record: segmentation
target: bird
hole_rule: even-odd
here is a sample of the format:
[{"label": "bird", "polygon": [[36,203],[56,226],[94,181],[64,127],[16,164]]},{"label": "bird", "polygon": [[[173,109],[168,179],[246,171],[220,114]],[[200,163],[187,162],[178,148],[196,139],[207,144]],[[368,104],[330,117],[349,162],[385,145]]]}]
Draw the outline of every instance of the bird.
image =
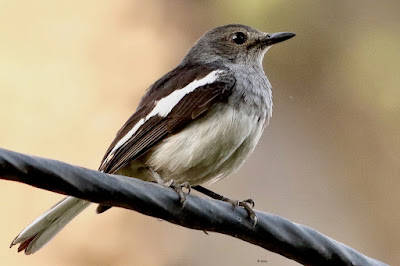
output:
[{"label": "bird", "polygon": [[[203,184],[212,184],[233,173],[240,167],[253,151],[272,115],[273,106],[271,85],[264,71],[262,62],[266,51],[273,45],[292,38],[296,34],[289,32],[266,33],[246,25],[230,24],[215,28],[205,33],[189,50],[179,65],[159,79],[148,88],[135,111],[118,132],[105,154],[98,170],[105,173],[124,175],[157,183],[174,189],[179,195],[180,203],[184,206],[186,199],[183,189],[192,187],[207,195],[244,207],[256,224],[256,217],[252,209],[255,203],[251,200],[237,201],[224,197],[201,186]],[[19,244],[18,252],[23,251],[28,255],[36,252],[46,244],[77,215],[90,205],[89,201],[67,196],[31,223],[12,241],[11,246]],[[111,207],[99,205],[96,212],[100,213]]]}]

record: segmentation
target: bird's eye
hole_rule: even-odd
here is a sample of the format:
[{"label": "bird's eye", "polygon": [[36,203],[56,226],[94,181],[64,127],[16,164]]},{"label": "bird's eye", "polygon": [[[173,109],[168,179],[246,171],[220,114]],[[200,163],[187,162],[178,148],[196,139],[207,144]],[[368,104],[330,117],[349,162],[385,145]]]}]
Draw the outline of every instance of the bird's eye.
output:
[{"label": "bird's eye", "polygon": [[246,34],[242,32],[236,32],[232,37],[232,39],[235,43],[240,45],[246,42],[248,38]]}]

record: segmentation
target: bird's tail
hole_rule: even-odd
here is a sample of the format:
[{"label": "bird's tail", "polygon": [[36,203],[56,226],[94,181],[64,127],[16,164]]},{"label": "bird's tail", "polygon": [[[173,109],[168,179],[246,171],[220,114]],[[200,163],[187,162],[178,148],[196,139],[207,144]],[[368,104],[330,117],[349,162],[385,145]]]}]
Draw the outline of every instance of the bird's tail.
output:
[{"label": "bird's tail", "polygon": [[27,226],[12,242],[10,247],[19,243],[18,252],[25,250],[25,254],[29,255],[37,251],[45,245],[63,228],[75,217],[87,207],[90,205],[90,202],[69,196],[66,197]]}]

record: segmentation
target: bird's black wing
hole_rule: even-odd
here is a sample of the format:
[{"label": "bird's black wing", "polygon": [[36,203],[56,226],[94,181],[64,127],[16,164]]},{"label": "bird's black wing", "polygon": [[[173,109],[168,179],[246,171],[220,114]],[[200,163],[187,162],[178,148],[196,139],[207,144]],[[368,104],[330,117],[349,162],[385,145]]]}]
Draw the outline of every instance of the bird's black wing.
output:
[{"label": "bird's black wing", "polygon": [[[103,159],[99,170],[109,173],[114,173],[145,153],[162,140],[180,131],[191,122],[205,114],[216,104],[222,102],[227,102],[230,95],[235,84],[235,77],[227,70],[215,65],[189,66],[178,67],[153,84],[142,99],[136,111],[119,131],[116,137],[108,149]],[[214,71],[218,71],[218,77],[211,83],[196,87],[192,92],[186,94],[173,107],[165,116],[158,114],[154,115],[154,109],[159,101],[168,96],[175,91],[198,83],[192,83],[208,77],[206,76]],[[162,109],[163,106],[157,106]]]}]

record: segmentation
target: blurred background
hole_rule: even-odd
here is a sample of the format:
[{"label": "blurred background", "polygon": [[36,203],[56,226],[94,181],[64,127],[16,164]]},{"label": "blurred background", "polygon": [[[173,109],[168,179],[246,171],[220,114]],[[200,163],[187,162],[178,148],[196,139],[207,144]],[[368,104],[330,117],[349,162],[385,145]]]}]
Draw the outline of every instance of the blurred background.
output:
[{"label": "blurred background", "polygon": [[[269,50],[264,61],[265,70],[273,86],[274,100],[274,115],[255,152],[237,174],[214,185],[210,189],[232,198],[243,199],[250,197],[255,200],[257,209],[273,213],[309,226],[370,256],[394,265],[400,264],[400,214],[399,210],[400,160],[400,2],[363,0],[345,1],[290,1],[286,0],[254,1],[144,1],[128,0],[100,1],[0,0],[0,147],[96,169],[105,151],[118,130],[135,109],[141,96],[149,85],[179,63],[189,48],[205,31],[220,25],[232,23],[246,24],[267,32],[290,31],[297,33],[296,37]],[[297,265],[293,261],[230,237],[186,229],[130,211],[114,208],[101,215],[95,215],[95,205],[83,213],[68,226],[46,247],[32,256],[25,256],[8,247],[13,238],[31,221],[59,200],[62,196],[16,183],[2,181],[0,187],[0,258],[3,265],[256,265],[258,260],[266,260],[269,265]]]}]

